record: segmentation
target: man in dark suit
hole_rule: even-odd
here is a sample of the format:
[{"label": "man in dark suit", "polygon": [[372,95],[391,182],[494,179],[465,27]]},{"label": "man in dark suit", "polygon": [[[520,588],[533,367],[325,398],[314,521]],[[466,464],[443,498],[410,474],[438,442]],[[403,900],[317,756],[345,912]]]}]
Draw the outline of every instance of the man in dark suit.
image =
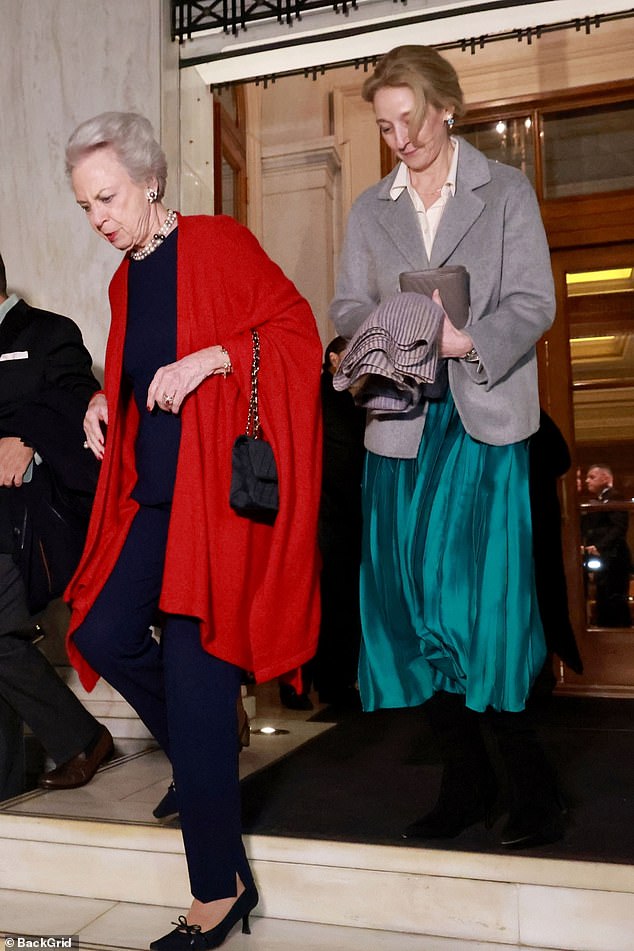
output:
[{"label": "man in dark suit", "polygon": [[76,325],[68,318],[32,308],[14,294],[7,297],[6,273],[0,256],[0,800],[19,794],[24,788],[23,722],[27,723],[57,766],[39,778],[45,788],[70,788],[86,784],[113,750],[111,733],[87,711],[35,645],[37,612],[45,606],[46,597],[36,586],[36,578],[25,578],[16,561],[16,542],[23,543],[23,529],[35,511],[39,494],[49,490],[54,479],[65,483],[68,498],[76,498],[78,506],[88,504],[96,480],[89,454],[83,447],[82,419],[89,399],[99,386],[91,370],[92,361]]},{"label": "man in dark suit", "polygon": [[620,498],[613,485],[613,473],[608,465],[602,463],[589,466],[585,481],[589,492],[597,498],[597,503],[587,508],[582,516],[582,538],[585,554],[595,559],[597,563],[595,568],[588,561],[588,569],[593,571],[596,588],[597,627],[629,627],[631,623],[629,604],[629,587],[631,567],[631,556],[627,542],[628,512],[609,503],[619,502]]}]

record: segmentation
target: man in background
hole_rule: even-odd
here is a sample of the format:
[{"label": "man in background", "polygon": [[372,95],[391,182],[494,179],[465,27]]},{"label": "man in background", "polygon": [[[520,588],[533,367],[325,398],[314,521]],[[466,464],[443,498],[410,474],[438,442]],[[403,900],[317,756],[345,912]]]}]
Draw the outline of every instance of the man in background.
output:
[{"label": "man in background", "polygon": [[582,539],[588,570],[592,570],[596,588],[596,625],[602,627],[629,627],[631,623],[629,604],[629,589],[631,566],[631,556],[627,541],[628,521],[628,512],[612,504],[619,501],[621,497],[614,488],[612,468],[607,464],[599,463],[589,467],[585,481],[588,491],[597,498],[597,503],[587,508],[582,516]]},{"label": "man in background", "polygon": [[[0,801],[24,791],[24,760],[23,723],[27,723],[57,767],[40,777],[40,785],[50,789],[84,786],[113,751],[112,736],[82,705],[34,643],[40,633],[35,621],[48,600],[36,571],[36,559],[43,560],[37,525],[32,525],[40,502],[55,484],[64,484],[67,499],[76,499],[78,507],[88,505],[96,483],[96,473],[83,444],[82,420],[88,401],[99,385],[91,370],[92,362],[77,326],[70,319],[33,308],[14,294],[8,296],[4,263],[0,255]],[[50,563],[41,565],[43,577],[50,580],[57,571],[57,558],[66,558],[66,550],[51,549]],[[16,549],[24,556],[27,524],[34,556],[16,564]],[[34,565],[25,578],[26,563]]]}]

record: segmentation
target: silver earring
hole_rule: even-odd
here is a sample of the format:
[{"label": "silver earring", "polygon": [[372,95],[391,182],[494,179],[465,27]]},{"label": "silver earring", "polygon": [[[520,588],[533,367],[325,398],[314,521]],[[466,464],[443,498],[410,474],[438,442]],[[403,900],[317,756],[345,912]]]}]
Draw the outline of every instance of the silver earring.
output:
[{"label": "silver earring", "polygon": [[158,192],[154,189],[148,189],[146,194],[148,203],[152,204],[157,201],[158,196]]},{"label": "silver earring", "polygon": [[450,130],[452,129],[455,123],[455,119],[453,114],[449,114],[445,120],[448,128]]}]

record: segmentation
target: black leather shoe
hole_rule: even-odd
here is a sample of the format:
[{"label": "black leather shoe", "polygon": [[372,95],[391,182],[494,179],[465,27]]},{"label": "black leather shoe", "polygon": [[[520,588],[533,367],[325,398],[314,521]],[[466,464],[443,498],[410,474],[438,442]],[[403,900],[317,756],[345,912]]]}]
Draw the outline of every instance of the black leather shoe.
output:
[{"label": "black leather shoe", "polygon": [[177,926],[173,931],[154,941],[149,946],[152,951],[210,951],[220,946],[225,940],[234,926],[242,919],[242,934],[250,934],[249,917],[251,912],[258,902],[259,898],[255,884],[252,883],[237,899],[223,920],[213,928],[207,931],[203,932],[200,925],[189,925],[185,916],[179,916],[178,922],[174,922]]},{"label": "black leather shoe", "polygon": [[94,776],[98,768],[112,756],[114,749],[113,739],[108,729],[102,725],[96,740],[89,748],[52,770],[41,775],[39,779],[40,787],[52,790],[77,788],[87,784]]}]

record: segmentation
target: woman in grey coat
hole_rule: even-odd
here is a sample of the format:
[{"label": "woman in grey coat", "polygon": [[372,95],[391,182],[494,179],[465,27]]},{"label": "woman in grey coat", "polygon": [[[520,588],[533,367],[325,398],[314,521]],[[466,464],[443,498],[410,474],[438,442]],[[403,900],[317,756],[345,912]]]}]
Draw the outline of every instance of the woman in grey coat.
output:
[{"label": "woman in grey coat", "polygon": [[[339,333],[350,339],[380,305],[397,300],[401,272],[462,264],[470,278],[470,311],[466,326],[459,331],[444,312],[436,346],[450,383],[442,395],[424,399],[404,413],[368,412],[364,482],[364,537],[361,587],[363,642],[359,679],[364,709],[424,705],[443,752],[444,769],[440,797],[434,809],[404,832],[410,838],[452,837],[477,821],[490,818],[499,787],[482,738],[483,714],[492,726],[505,764],[510,795],[502,845],[518,848],[554,840],[562,834],[563,822],[555,782],[524,712],[527,697],[547,655],[534,585],[528,482],[528,440],[540,425],[535,345],[554,320],[555,304],[548,248],[534,191],[521,171],[492,161],[450,131],[465,107],[453,66],[430,47],[400,46],[384,56],[363,86],[363,98],[373,104],[380,133],[399,161],[395,171],[360,196],[351,210],[331,315]],[[407,320],[412,320],[411,294],[407,298]]]}]

